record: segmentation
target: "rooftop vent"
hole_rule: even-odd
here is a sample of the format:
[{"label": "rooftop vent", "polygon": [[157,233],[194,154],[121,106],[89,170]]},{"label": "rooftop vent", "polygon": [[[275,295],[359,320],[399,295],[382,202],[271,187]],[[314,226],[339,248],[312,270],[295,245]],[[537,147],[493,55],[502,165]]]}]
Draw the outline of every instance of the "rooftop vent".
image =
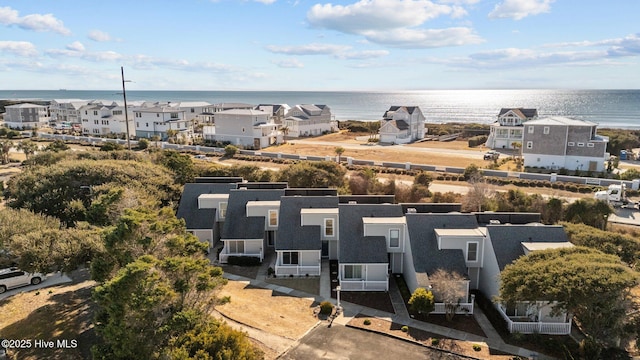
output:
[{"label": "rooftop vent", "polygon": [[500,220],[493,219],[489,221],[489,224],[493,225],[497,225],[501,224]]},{"label": "rooftop vent", "polygon": [[417,209],[415,208],[407,208],[407,213],[409,213],[413,214],[417,213]]}]

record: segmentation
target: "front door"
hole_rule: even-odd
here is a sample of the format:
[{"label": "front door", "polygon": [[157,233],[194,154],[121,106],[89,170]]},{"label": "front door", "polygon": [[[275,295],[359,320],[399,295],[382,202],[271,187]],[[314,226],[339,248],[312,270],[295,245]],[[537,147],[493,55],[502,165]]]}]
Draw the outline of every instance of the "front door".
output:
[{"label": "front door", "polygon": [[321,257],[324,258],[328,258],[329,256],[329,242],[325,240],[326,241],[322,241],[321,252]]}]

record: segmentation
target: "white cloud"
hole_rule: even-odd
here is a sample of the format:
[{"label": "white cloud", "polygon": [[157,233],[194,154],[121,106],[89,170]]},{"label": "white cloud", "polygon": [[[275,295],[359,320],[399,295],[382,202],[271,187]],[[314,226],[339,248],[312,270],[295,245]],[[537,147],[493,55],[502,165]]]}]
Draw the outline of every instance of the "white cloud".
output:
[{"label": "white cloud", "polygon": [[542,13],[546,13],[550,11],[550,5],[556,0],[505,0],[503,3],[497,4],[489,15],[489,18],[510,18],[516,20],[520,20],[528,16],[541,14]]},{"label": "white cloud", "polygon": [[276,0],[253,0],[256,2],[262,3],[266,5],[268,5],[272,4],[276,2]]},{"label": "white cloud", "polygon": [[390,31],[370,31],[363,34],[369,41],[394,47],[405,48],[433,48],[440,47],[457,46],[469,44],[476,44],[484,42],[482,38],[476,34],[469,28],[459,27],[461,28],[433,29],[398,29]]},{"label": "white cloud", "polygon": [[348,50],[352,47],[349,46],[330,44],[313,43],[311,44],[295,46],[278,46],[272,45],[266,46],[267,50],[273,53],[283,54],[290,55],[328,55],[337,54]]},{"label": "white cloud", "polygon": [[287,59],[275,61],[271,61],[279,67],[284,68],[303,68],[304,64],[298,60],[294,58],[292,59]]},{"label": "white cloud", "polygon": [[544,47],[551,48],[570,48],[593,47],[607,47],[607,52],[609,56],[615,57],[640,55],[640,34],[631,34],[621,38],[606,39],[597,41],[589,41],[569,42],[544,45]]},{"label": "white cloud", "polygon": [[389,51],[385,50],[366,50],[362,51],[357,51],[341,53],[335,56],[342,59],[354,60],[358,60],[371,59],[383,57],[389,55]]},{"label": "white cloud", "polygon": [[29,56],[34,56],[38,53],[35,46],[32,43],[24,41],[0,41],[0,52],[6,52],[16,54],[16,55],[28,57]]},{"label": "white cloud", "polygon": [[443,15],[451,14],[453,10],[451,6],[436,4],[427,0],[361,0],[356,3],[347,6],[328,4],[317,4],[312,7],[307,14],[307,19],[311,25],[321,28],[325,28],[353,34],[359,34],[364,31],[393,29],[397,28],[417,26]]},{"label": "white cloud", "polygon": [[111,37],[108,33],[98,30],[93,30],[88,34],[88,38],[94,41],[99,42],[106,42],[111,41]]},{"label": "white cloud", "polygon": [[85,47],[84,46],[81,42],[77,41],[74,42],[66,46],[66,49],[73,51],[81,52],[85,51]]},{"label": "white cloud", "polygon": [[437,3],[427,0],[361,0],[351,5],[315,4],[307,14],[307,20],[312,26],[339,31],[344,33],[364,36],[367,41],[388,46],[410,48],[427,48],[476,44],[484,41],[471,28],[458,27],[439,29],[429,29],[422,26],[428,21],[446,15],[457,19],[467,16],[469,12],[462,6],[476,3],[479,0],[447,0],[441,1],[452,5]]},{"label": "white cloud", "polygon": [[71,31],[65,27],[62,21],[56,18],[51,14],[32,14],[20,17],[18,11],[13,9],[10,7],[0,7],[0,24],[8,25],[9,26],[14,25],[26,30],[45,32],[49,31],[58,33],[64,35],[71,35]]}]

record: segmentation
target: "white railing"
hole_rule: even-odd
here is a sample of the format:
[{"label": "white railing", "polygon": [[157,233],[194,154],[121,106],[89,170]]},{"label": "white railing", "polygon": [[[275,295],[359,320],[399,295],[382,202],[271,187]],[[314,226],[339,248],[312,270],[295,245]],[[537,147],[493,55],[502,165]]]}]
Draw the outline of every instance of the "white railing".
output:
[{"label": "white railing", "polygon": [[303,276],[309,275],[310,276],[319,276],[321,271],[320,265],[311,266],[293,265],[275,265],[275,272],[276,276],[286,275]]},{"label": "white railing", "polygon": [[[473,314],[474,307],[474,303],[472,302],[470,303],[462,303],[456,304],[457,306],[456,307],[455,314]],[[435,307],[434,311],[431,312],[431,314],[445,314],[446,312],[446,305],[443,303],[435,303]]]},{"label": "white railing", "polygon": [[536,333],[540,334],[557,335],[567,335],[571,333],[571,327],[572,323],[570,318],[568,322],[561,323],[549,322],[520,322],[511,320],[498,305],[496,307],[507,323],[508,329],[510,333],[532,334]]},{"label": "white railing", "polygon": [[219,262],[224,264],[228,262],[228,258],[232,256],[247,257],[256,257],[260,259],[261,262],[263,259],[262,253],[220,253],[219,256]]},{"label": "white railing", "polygon": [[388,281],[377,281],[355,280],[340,280],[341,291],[388,291]]}]

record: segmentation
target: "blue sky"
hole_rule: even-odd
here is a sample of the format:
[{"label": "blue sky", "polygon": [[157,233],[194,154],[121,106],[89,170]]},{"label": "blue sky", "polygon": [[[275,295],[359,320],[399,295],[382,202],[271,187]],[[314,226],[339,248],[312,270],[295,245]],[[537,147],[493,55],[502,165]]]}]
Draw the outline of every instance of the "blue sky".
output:
[{"label": "blue sky", "polygon": [[0,90],[57,89],[108,90],[120,88],[120,66],[124,66],[129,90],[383,90],[557,88],[584,89],[637,89],[640,83],[640,0],[358,0],[328,2],[324,0],[185,0],[179,1],[3,0],[0,7]]}]

